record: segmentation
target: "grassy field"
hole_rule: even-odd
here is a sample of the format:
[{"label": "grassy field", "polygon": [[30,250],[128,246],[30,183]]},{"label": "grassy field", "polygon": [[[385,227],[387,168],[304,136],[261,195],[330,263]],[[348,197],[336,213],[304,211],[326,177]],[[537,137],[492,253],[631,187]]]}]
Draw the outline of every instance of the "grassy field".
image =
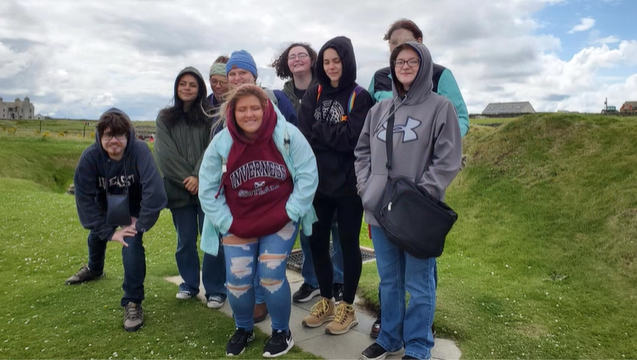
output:
[{"label": "grassy field", "polygon": [[[67,138],[72,137],[92,137],[94,133],[94,128],[97,120],[0,120],[0,134],[14,134],[26,136],[39,136],[47,132],[52,137],[63,137]],[[136,128],[154,128],[156,122],[152,121],[135,121],[133,123]]]},{"label": "grassy field", "polygon": [[[496,128],[473,126],[464,141],[464,153],[468,155],[468,164],[448,190],[447,201],[461,216],[448,238],[445,253],[439,259],[439,282],[436,325],[439,336],[456,340],[466,358],[514,359],[565,358],[625,359],[637,357],[637,172],[637,121],[630,118],[575,115],[540,115],[523,117]],[[174,258],[174,231],[168,211],[164,211],[156,227],[146,237],[148,274],[146,283],[147,299],[145,305],[147,325],[140,333],[128,334],[121,330],[122,312],[118,305],[122,278],[121,257],[116,245],[107,252],[106,278],[89,286],[68,287],[60,285],[86,260],[85,231],[79,225],[72,196],[61,194],[71,179],[78,156],[90,141],[81,139],[26,137],[0,134],[0,228],[0,281],[5,293],[0,321],[0,358],[214,358],[223,356],[222,349],[232,328],[232,320],[195,302],[174,301],[175,286],[166,282],[163,277],[177,274]],[[377,271],[374,263],[365,264],[359,292],[372,304],[376,302]],[[260,358],[258,345],[243,357]],[[289,357],[302,358],[310,355],[296,350]],[[363,227],[361,244],[370,244]],[[262,333],[254,344],[266,338]]]},{"label": "grassy field", "polygon": [[[157,224],[144,238],[146,250],[147,274],[145,285],[146,299],[144,303],[146,327],[135,333],[127,333],[122,329],[123,311],[119,305],[123,276],[120,246],[109,242],[105,267],[106,278],[93,283],[77,286],[63,286],[64,280],[77,271],[86,260],[86,231],[79,225],[73,196],[63,193],[71,182],[74,169],[81,152],[91,140],[5,136],[0,135],[0,258],[0,285],[4,293],[0,316],[0,355],[2,359],[98,358],[102,359],[131,358],[225,358],[225,345],[234,329],[234,320],[217,311],[208,309],[198,301],[180,301],[175,299],[176,286],[166,281],[164,277],[178,275],[174,258],[175,234],[170,213],[164,209]],[[261,358],[262,344],[268,334],[260,332],[241,358]],[[285,358],[315,358],[295,347]]]}]

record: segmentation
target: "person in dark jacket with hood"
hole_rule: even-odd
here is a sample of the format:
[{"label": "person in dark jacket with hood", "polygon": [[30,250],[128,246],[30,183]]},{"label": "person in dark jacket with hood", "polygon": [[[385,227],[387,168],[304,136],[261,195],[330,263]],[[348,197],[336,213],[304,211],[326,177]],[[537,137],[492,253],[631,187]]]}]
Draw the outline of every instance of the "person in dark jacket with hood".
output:
[{"label": "person in dark jacket with hood", "polygon": [[[375,343],[363,351],[361,359],[381,359],[390,353],[405,349],[405,358],[430,359],[434,341],[432,330],[436,303],[435,258],[420,259],[411,255],[390,242],[374,216],[374,212],[385,191],[388,176],[386,143],[388,118],[394,116],[391,175],[409,179],[437,199],[443,201],[446,189],[459,171],[462,157],[462,142],[458,116],[452,102],[447,98],[433,92],[433,63],[429,50],[421,43],[410,41],[396,47],[390,57],[391,74],[394,98],[381,101],[370,110],[355,150],[357,185],[365,211],[365,221],[370,224],[380,281],[382,327]],[[406,291],[410,293],[409,306],[405,305]]]},{"label": "person in dark jacket with hood", "polygon": [[[210,141],[211,118],[209,114],[209,104],[206,98],[207,91],[203,77],[194,67],[188,67],[179,72],[174,85],[174,105],[161,111],[156,119],[156,135],[154,149],[158,165],[162,173],[168,199],[168,207],[172,213],[173,221],[177,234],[177,246],[175,256],[179,272],[183,280],[176,295],[177,299],[185,300],[194,297],[199,293],[200,283],[200,264],[197,246],[197,239],[202,230],[204,215],[198,199],[199,171],[204,153]],[[215,257],[204,253],[201,269],[201,279],[203,283],[208,307],[216,309],[222,307],[227,297],[224,285],[225,279],[225,265],[222,257]]]},{"label": "person in dark jacket with hood", "polygon": [[217,58],[210,68],[209,73],[209,81],[212,93],[207,98],[213,115],[212,122],[212,127],[210,137],[211,140],[218,132],[222,130],[224,126],[220,119],[221,117],[219,113],[221,105],[225,102],[225,97],[229,90],[229,83],[226,75],[225,66],[229,59],[229,57],[221,55]]},{"label": "person in dark jacket with hood", "polygon": [[[319,85],[310,87],[302,100],[299,123],[299,128],[311,145],[317,159],[319,178],[319,186],[313,203],[318,217],[318,222],[314,224],[310,242],[314,266],[320,289],[321,298],[312,308],[309,315],[302,320],[305,327],[317,327],[329,321],[324,332],[335,335],[345,333],[358,323],[353,303],[361,272],[362,260],[359,245],[359,237],[363,211],[361,201],[356,191],[356,178],[354,168],[354,150],[366,116],[373,103],[371,96],[356,83],[356,60],[350,39],[341,36],[328,41],[320,50],[315,73]],[[336,211],[340,241],[344,262],[344,288],[343,299],[335,310],[333,295],[333,266],[330,258],[329,245],[330,228]]]},{"label": "person in dark jacket with hood", "polygon": [[[314,71],[318,56],[314,49],[307,43],[291,43],[271,65],[275,70],[277,76],[283,80],[287,80],[284,85],[283,92],[289,99],[298,114],[301,109],[301,100],[310,86],[319,84],[314,76]],[[297,303],[307,302],[316,296],[320,295],[317,278],[315,274],[309,238],[301,232],[300,237],[300,243],[303,256],[301,272],[304,282],[293,295],[293,301]],[[338,235],[338,227],[335,217],[331,229],[333,248],[331,256],[334,268],[334,280],[333,291],[336,303],[342,300],[343,288],[343,258]]]},{"label": "person in dark jacket with hood", "polygon": [[142,140],[136,139],[132,124],[128,116],[119,109],[112,108],[104,113],[97,122],[96,141],[82,153],[74,175],[75,199],[80,222],[84,228],[89,229],[88,244],[89,261],[74,275],[66,280],[66,284],[78,284],[98,279],[103,276],[106,247],[108,241],[116,241],[122,244],[122,257],[124,269],[123,296],[120,304],[125,308],[124,327],[126,331],[136,331],[144,325],[142,302],[144,298],[144,281],[146,273],[145,250],[142,241],[143,234],[153,227],[167,202],[166,194],[149,147]]}]

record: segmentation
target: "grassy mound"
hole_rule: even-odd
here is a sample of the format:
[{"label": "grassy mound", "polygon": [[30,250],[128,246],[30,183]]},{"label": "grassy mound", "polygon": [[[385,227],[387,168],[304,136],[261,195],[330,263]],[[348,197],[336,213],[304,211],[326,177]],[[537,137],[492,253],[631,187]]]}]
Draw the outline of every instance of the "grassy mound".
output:
[{"label": "grassy mound", "polygon": [[[524,117],[495,129],[476,126],[466,138],[464,151],[469,157],[469,165],[458,176],[447,192],[447,201],[459,214],[459,221],[448,237],[445,252],[439,260],[439,284],[436,324],[440,336],[457,339],[465,357],[472,358],[627,358],[637,355],[637,261],[637,173],[637,122],[599,116],[545,115]],[[366,280],[365,288],[373,299],[375,283]],[[373,275],[373,269],[367,266],[366,273]]]}]

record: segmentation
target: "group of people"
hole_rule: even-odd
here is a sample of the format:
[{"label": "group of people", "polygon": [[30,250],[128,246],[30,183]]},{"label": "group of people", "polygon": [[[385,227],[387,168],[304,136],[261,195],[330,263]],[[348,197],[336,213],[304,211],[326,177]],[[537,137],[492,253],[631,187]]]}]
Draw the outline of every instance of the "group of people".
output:
[{"label": "group of people", "polygon": [[[253,325],[271,315],[272,334],[263,348],[263,357],[286,355],[294,343],[289,326],[291,302],[306,302],[320,296],[301,324],[309,328],[323,327],[327,334],[342,335],[358,324],[354,302],[362,267],[359,238],[364,214],[374,245],[380,279],[379,292],[381,310],[370,334],[377,341],[362,352],[361,359],[383,359],[387,354],[405,349],[404,358],[429,359],[434,342],[432,330],[437,279],[435,258],[417,259],[390,243],[372,214],[383,194],[387,180],[385,144],[388,118],[393,117],[393,174],[410,179],[440,200],[460,168],[462,153],[461,137],[468,131],[468,113],[451,71],[433,62],[419,28],[411,20],[401,19],[392,24],[384,39],[390,43],[389,67],[377,71],[367,91],[356,83],[356,59],[351,41],[342,35],[328,40],[317,53],[308,43],[292,43],[272,64],[278,76],[287,81],[282,91],[257,87],[258,70],[254,59],[245,49],[217,58],[209,70],[210,97],[203,76],[192,66],[179,71],[174,84],[174,103],[157,115],[154,160],[146,144],[136,139],[129,117],[119,109],[109,109],[97,122],[96,142],[83,152],[75,174],[76,202],[81,224],[88,229],[89,262],[66,282],[73,285],[101,278],[107,241],[121,242],[124,267],[124,329],[134,332],[143,326],[145,261],[141,235],[153,226],[163,208],[170,209],[177,236],[175,259],[182,280],[175,298],[185,300],[197,296],[202,281],[208,308],[219,308],[229,301],[236,328],[226,347],[227,356],[240,355],[254,338]],[[303,285],[292,295],[286,276],[286,264],[298,235],[303,253]],[[197,246],[198,235],[204,255],[200,264]],[[408,307],[405,292],[411,293]]]}]

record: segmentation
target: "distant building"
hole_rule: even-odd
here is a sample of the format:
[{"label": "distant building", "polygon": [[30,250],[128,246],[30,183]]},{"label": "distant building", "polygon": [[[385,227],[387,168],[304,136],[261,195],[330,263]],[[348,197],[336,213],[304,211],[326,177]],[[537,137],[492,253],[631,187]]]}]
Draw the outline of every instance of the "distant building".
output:
[{"label": "distant building", "polygon": [[637,114],[637,101],[628,101],[624,103],[620,109],[620,113],[623,115],[633,115]]},{"label": "distant building", "polygon": [[34,107],[29,98],[25,97],[23,102],[17,97],[14,102],[4,102],[0,96],[0,119],[35,119]]},{"label": "distant building", "polygon": [[482,115],[489,116],[507,115],[511,115],[532,114],[536,112],[529,101],[524,102],[518,102],[496,103],[491,103],[483,110]]}]

